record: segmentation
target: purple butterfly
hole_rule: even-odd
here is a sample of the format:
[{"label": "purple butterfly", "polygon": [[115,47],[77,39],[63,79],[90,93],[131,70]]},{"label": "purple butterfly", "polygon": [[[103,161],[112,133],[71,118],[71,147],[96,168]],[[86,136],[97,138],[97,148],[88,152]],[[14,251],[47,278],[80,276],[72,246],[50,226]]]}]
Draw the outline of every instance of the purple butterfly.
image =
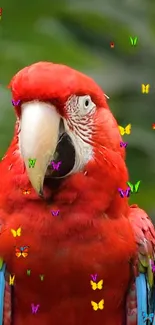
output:
[{"label": "purple butterfly", "polygon": [[120,143],[120,147],[122,147],[126,148],[128,144],[128,142],[125,142],[121,141]]},{"label": "purple butterfly", "polygon": [[52,210],[51,211],[53,216],[58,216],[59,212],[61,211],[59,210],[54,210],[56,211]]},{"label": "purple butterfly", "polygon": [[60,164],[61,166],[61,161],[60,161],[57,163],[56,164],[53,160],[51,163],[54,170],[59,170]]},{"label": "purple butterfly", "polygon": [[97,281],[97,274],[93,274],[95,275],[91,274],[91,277],[95,283],[96,279]]},{"label": "purple butterfly", "polygon": [[34,303],[31,304],[32,314],[36,314],[40,305],[41,304],[37,304],[35,307]]},{"label": "purple butterfly", "polygon": [[13,100],[12,101],[13,106],[18,106],[20,102],[20,100],[17,101],[17,102]]},{"label": "purple butterfly", "polygon": [[129,197],[131,189],[130,188],[129,186],[126,190],[124,190],[120,188],[118,188],[118,190],[120,194],[120,195],[122,198],[126,197],[124,196]]},{"label": "purple butterfly", "polygon": [[155,270],[155,266],[154,261],[151,260],[152,271],[154,274]]}]

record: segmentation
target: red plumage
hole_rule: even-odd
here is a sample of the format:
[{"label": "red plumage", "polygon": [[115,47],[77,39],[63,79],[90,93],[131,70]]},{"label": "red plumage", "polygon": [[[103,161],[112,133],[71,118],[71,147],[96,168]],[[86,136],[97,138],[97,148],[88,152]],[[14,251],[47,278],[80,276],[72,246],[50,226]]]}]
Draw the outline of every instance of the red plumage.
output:
[{"label": "red plumage", "polygon": [[[71,175],[64,179],[58,191],[44,187],[44,199],[38,197],[30,183],[19,151],[18,140],[19,126],[17,121],[14,138],[0,166],[0,172],[3,176],[0,181],[0,215],[4,230],[1,235],[0,246],[0,254],[6,262],[9,273],[16,275],[13,300],[13,325],[95,325],[124,325],[126,314],[126,299],[129,286],[133,276],[132,268],[137,252],[137,248],[133,230],[129,221],[130,210],[127,198],[121,198],[118,192],[118,187],[125,188],[128,180],[128,174],[125,162],[125,150],[119,146],[121,139],[116,122],[109,109],[102,91],[93,80],[70,68],[62,65],[40,62],[24,69],[17,73],[10,84],[14,100],[23,102],[32,100],[49,101],[55,104],[60,115],[68,119],[68,113],[65,104],[70,95],[90,95],[97,107],[94,117],[94,127],[95,131],[92,138],[93,152],[93,157],[81,172]],[[103,279],[103,290],[92,290],[90,283],[90,274],[98,274],[97,280]],[[15,246],[29,246],[29,252],[27,258],[17,258],[15,254]],[[104,298],[104,310],[94,311],[91,305],[91,300],[98,302]],[[10,232],[11,228],[16,229],[22,227],[22,236],[14,238]],[[31,303],[41,304],[37,314],[33,315],[31,311]],[[53,217],[50,210],[60,209],[59,216]],[[21,188],[27,188],[31,191],[29,195],[21,194]],[[16,106],[16,112],[19,118],[21,115],[21,108]],[[45,274],[44,281],[40,281],[39,274]],[[31,270],[31,276],[27,275],[26,270]]]}]

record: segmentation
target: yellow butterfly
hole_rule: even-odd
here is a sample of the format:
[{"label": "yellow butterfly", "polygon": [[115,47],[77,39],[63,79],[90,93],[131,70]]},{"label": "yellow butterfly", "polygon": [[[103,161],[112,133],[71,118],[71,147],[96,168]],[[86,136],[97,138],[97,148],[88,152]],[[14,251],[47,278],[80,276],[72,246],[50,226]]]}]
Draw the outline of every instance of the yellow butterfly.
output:
[{"label": "yellow butterfly", "polygon": [[94,310],[97,311],[98,309],[103,310],[104,306],[104,299],[103,299],[98,303],[97,303],[93,301],[91,301],[91,304]]},{"label": "yellow butterfly", "polygon": [[122,126],[118,126],[120,133],[123,137],[124,134],[128,134],[128,136],[131,132],[131,124],[128,124],[124,129]]},{"label": "yellow butterfly", "polygon": [[142,93],[149,93],[150,88],[149,90],[150,87],[150,84],[144,85],[145,84],[140,85],[142,86]]},{"label": "yellow butterfly", "polygon": [[13,237],[21,236],[21,228],[16,229],[18,230],[11,229],[11,234],[12,232]]},{"label": "yellow butterfly", "polygon": [[14,285],[15,275],[11,276],[11,274],[9,280],[9,285]]},{"label": "yellow butterfly", "polygon": [[94,290],[98,289],[101,290],[103,286],[103,280],[101,280],[97,283],[91,280],[90,283],[91,285],[93,290]]}]

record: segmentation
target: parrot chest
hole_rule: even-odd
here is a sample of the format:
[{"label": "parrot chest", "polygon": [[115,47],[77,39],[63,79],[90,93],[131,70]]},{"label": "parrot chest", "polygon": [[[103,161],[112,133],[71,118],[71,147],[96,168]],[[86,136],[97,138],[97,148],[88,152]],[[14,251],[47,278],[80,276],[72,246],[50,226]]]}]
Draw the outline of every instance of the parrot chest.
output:
[{"label": "parrot chest", "polygon": [[[10,265],[12,273],[15,273],[22,285],[23,276],[30,282],[36,281],[36,289],[39,295],[39,287],[42,290],[51,288],[51,290],[55,292],[53,300],[61,298],[66,299],[69,295],[81,296],[86,295],[90,296],[92,294],[100,297],[100,294],[107,291],[115,292],[121,288],[125,291],[129,281],[130,275],[130,262],[132,257],[135,252],[135,243],[129,226],[125,219],[117,226],[113,222],[100,220],[100,222],[88,224],[84,228],[84,225],[79,228],[79,223],[66,226],[58,222],[52,225],[52,230],[43,229],[41,233],[37,232],[32,235],[29,231],[23,228],[24,243],[22,237],[18,237],[18,247],[28,245],[28,254],[26,258],[20,256],[19,258],[14,254],[13,259],[14,263]],[[103,290],[96,288],[91,281],[98,282],[103,279]],[[28,275],[28,270],[32,270],[29,273],[32,275]]]},{"label": "parrot chest", "polygon": [[[64,325],[79,325],[87,324],[92,325],[95,323],[99,325],[103,325],[103,315],[99,309],[103,310],[104,314],[105,325],[117,325],[117,322],[110,321],[112,314],[117,314],[120,307],[120,314],[122,314],[123,306],[131,275],[130,261],[135,252],[135,242],[129,224],[125,218],[119,221],[104,220],[90,221],[83,220],[83,222],[71,220],[64,221],[57,219],[50,224],[45,222],[40,225],[38,217],[38,224],[33,220],[27,219],[25,223],[22,227],[22,236],[15,238],[11,237],[9,244],[10,254],[5,256],[8,270],[10,273],[15,274],[14,293],[15,297],[14,304],[14,308],[22,313],[26,310],[30,312],[31,305],[32,301],[36,307],[40,303],[40,320],[43,316],[43,321],[37,324],[42,325],[46,323],[46,315],[48,315],[50,322],[54,325],[62,325],[62,315],[68,322],[63,322]],[[26,257],[21,256],[17,257],[15,253],[15,247],[28,246],[28,253]],[[94,312],[96,307],[99,311],[98,313]],[[118,320],[122,319],[123,315],[118,317]],[[13,227],[16,229],[18,225]],[[118,325],[122,324],[118,321]]]}]

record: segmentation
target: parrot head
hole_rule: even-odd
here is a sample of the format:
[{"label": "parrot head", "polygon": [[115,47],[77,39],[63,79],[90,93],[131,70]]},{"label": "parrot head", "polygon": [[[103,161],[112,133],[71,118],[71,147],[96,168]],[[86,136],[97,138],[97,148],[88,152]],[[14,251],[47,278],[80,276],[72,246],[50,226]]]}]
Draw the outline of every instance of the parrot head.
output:
[{"label": "parrot head", "polygon": [[[110,111],[106,100],[106,96],[100,87],[89,77],[67,66],[48,62],[39,62],[26,67],[17,73],[13,78],[9,86],[12,91],[13,101],[18,104],[14,104],[17,117],[18,133],[17,131],[19,151],[24,162],[29,179],[34,189],[39,195],[43,195],[43,191],[44,181],[48,184],[55,179],[61,180],[77,173],[85,173],[88,169],[88,165],[95,170],[102,171],[110,174],[110,170],[114,168],[119,177],[118,161],[124,161],[125,155],[124,149],[120,147],[121,138],[116,121]],[[30,159],[35,159],[35,168],[30,168],[29,163]],[[60,168],[52,169],[52,161],[55,165],[60,164]]]}]

